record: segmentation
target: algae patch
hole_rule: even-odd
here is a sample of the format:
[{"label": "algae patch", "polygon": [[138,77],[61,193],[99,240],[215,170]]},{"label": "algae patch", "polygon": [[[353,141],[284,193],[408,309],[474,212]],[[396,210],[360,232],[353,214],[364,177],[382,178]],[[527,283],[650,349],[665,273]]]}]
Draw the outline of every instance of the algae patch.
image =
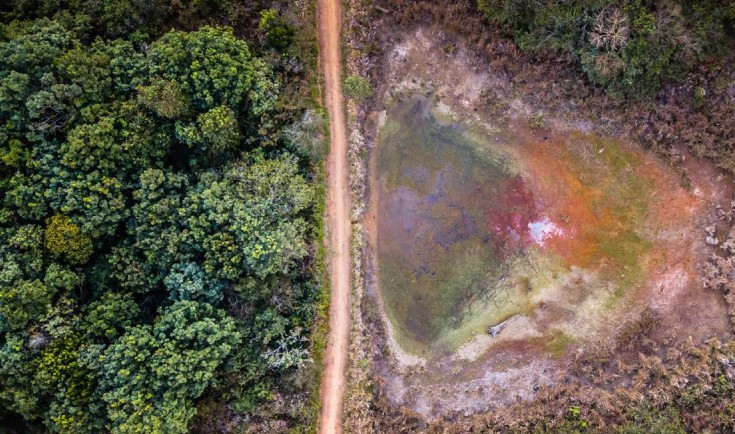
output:
[{"label": "algae patch", "polygon": [[[651,182],[637,173],[638,157],[614,141],[581,135],[567,137],[567,141],[537,142],[529,132],[505,130],[504,144],[492,141],[437,112],[430,96],[417,94],[397,100],[389,109],[379,135],[376,160],[377,190],[377,235],[378,281],[385,308],[400,345],[407,351],[424,356],[461,347],[490,326],[516,314],[525,315],[532,325],[545,318],[548,333],[560,334],[564,321],[572,321],[589,312],[576,313],[577,307],[602,308],[604,303],[636,288],[642,275],[641,259],[650,249],[650,242],[636,229],[645,218]],[[574,270],[584,270],[584,285],[568,282]],[[563,313],[550,319],[539,307],[550,306]]]},{"label": "algae patch", "polygon": [[457,123],[440,121],[432,112],[430,99],[416,95],[394,105],[381,132],[377,168],[380,188],[379,201],[378,259],[380,266],[379,282],[388,315],[400,334],[398,342],[416,353],[441,340],[443,334],[460,326],[469,305],[482,298],[496,305],[498,312],[518,302],[511,289],[496,285],[507,271],[506,259],[521,252],[529,223],[536,217],[533,198],[519,175],[513,169],[506,155],[475,152],[478,147]]}]

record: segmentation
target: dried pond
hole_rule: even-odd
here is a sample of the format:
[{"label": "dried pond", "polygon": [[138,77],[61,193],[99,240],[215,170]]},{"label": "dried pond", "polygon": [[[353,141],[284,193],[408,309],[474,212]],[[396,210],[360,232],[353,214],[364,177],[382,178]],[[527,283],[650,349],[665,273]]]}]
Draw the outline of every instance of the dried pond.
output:
[{"label": "dried pond", "polygon": [[[525,318],[516,328],[528,335],[553,333],[564,342],[573,342],[581,328],[572,324],[598,311],[615,307],[617,301],[640,290],[657,228],[651,225],[651,194],[656,182],[656,167],[647,167],[640,154],[626,149],[617,141],[575,133],[556,138],[540,137],[529,129],[506,130],[492,141],[482,134],[469,130],[436,109],[432,95],[414,94],[392,103],[380,132],[376,168],[378,192],[377,256],[379,267],[378,281],[386,311],[402,349],[422,357],[457,349],[484,333],[486,328],[518,313]],[[672,195],[673,199],[686,201],[686,195]]]}]

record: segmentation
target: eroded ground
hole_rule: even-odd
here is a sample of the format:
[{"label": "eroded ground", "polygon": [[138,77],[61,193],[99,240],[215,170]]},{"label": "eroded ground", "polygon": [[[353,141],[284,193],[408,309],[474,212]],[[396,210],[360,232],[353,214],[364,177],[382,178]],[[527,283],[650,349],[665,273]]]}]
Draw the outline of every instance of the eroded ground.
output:
[{"label": "eroded ground", "polygon": [[[378,139],[372,158],[371,206],[366,219],[376,277],[373,292],[384,309],[388,336],[375,336],[391,351],[379,365],[390,399],[428,416],[453,410],[478,411],[490,405],[530,397],[539,386],[555,384],[563,377],[572,357],[615,335],[623,322],[637,317],[646,307],[655,310],[670,338],[678,340],[726,335],[729,326],[722,296],[704,290],[699,282],[697,266],[704,246],[700,228],[715,203],[724,202],[729,193],[718,188],[713,171],[701,165],[691,169],[692,185],[686,190],[672,170],[624,139],[596,135],[593,119],[555,119],[524,106],[511,93],[512,85],[492,74],[474,71],[461,48],[447,54],[439,39],[422,30],[409,36],[391,52],[384,91],[385,112],[377,113]],[[512,317],[495,338],[486,329]]]}]

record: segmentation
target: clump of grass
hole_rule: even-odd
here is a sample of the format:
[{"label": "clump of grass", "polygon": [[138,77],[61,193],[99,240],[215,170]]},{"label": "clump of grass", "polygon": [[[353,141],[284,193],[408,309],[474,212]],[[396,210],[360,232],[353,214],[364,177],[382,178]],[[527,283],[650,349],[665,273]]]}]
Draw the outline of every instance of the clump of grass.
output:
[{"label": "clump of grass", "polygon": [[532,129],[537,130],[543,130],[548,128],[546,116],[542,113],[533,113],[529,118],[529,124]]},{"label": "clump of grass", "polygon": [[566,354],[566,350],[577,341],[572,337],[557,329],[552,335],[547,342],[545,346],[545,350],[549,352],[552,358],[557,359],[561,358]]}]

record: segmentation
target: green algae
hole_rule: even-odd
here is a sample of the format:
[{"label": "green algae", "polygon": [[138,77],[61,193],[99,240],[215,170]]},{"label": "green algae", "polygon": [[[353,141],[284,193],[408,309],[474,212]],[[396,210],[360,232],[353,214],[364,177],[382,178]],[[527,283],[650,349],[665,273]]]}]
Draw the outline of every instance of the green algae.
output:
[{"label": "green algae", "polygon": [[[476,152],[478,145],[456,124],[439,120],[431,113],[431,101],[422,97],[414,97],[394,105],[381,132],[377,160],[377,170],[382,187],[380,203],[381,220],[378,236],[379,283],[388,315],[399,335],[399,342],[414,352],[420,352],[440,340],[442,334],[461,325],[468,305],[477,299],[487,296],[487,290],[502,274],[503,254],[502,247],[491,241],[486,225],[487,215],[501,205],[493,201],[513,174],[503,156]],[[496,294],[492,301],[501,307],[513,298],[504,294]]]},{"label": "green algae", "polygon": [[[555,149],[548,143],[538,150],[524,137],[506,129],[499,133],[510,145],[491,144],[486,138],[434,112],[431,98],[417,95],[392,103],[379,136],[376,160],[378,221],[377,236],[378,282],[387,315],[403,350],[422,355],[455,349],[512,315],[521,314],[531,317],[548,296],[553,300],[563,299],[568,311],[593,293],[600,309],[609,308],[622,296],[640,287],[644,273],[641,259],[654,248],[640,229],[645,222],[654,181],[639,174],[643,159],[614,140],[574,132]],[[566,209],[570,215],[557,222],[569,231],[569,239],[546,247],[529,236],[530,222],[548,218],[547,211],[562,215]],[[564,279],[572,267],[591,267],[584,272],[592,278],[582,289],[568,288]],[[557,355],[576,340],[576,336],[555,334],[547,351]],[[526,190],[526,174],[534,173],[529,179],[542,180],[541,201]],[[559,288],[569,294],[559,296]],[[544,209],[550,202],[556,208]],[[506,236],[509,229],[516,238]],[[589,257],[578,260],[580,253]]]}]

